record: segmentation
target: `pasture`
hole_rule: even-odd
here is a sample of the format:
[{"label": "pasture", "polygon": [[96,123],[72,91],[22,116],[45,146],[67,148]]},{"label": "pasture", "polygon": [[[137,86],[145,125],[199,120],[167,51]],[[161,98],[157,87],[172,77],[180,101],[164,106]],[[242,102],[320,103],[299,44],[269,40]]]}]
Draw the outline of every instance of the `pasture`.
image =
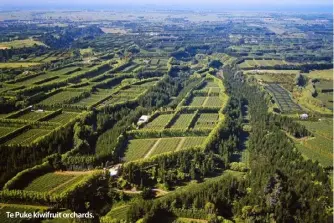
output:
[{"label": "pasture", "polygon": [[306,127],[310,131],[314,134],[313,138],[302,140],[297,142],[296,147],[301,151],[303,155],[310,159],[320,161],[318,162],[324,166],[332,166],[333,164],[333,119],[327,119],[322,118],[321,121],[301,121],[300,123]]},{"label": "pasture", "polygon": [[283,60],[274,60],[276,59],[270,60],[256,60],[252,59],[254,60],[246,60],[238,65],[240,69],[248,69],[264,67],[273,67],[277,65],[281,65],[294,64]]},{"label": "pasture", "polygon": [[34,45],[41,46],[46,46],[45,44],[39,41],[31,39],[26,39],[22,40],[15,40],[7,42],[0,42],[0,49],[18,48],[31,47],[36,46]]},{"label": "pasture", "polygon": [[328,69],[324,70],[313,70],[309,72],[306,76],[312,79],[316,79],[314,78],[320,79],[333,80],[333,69]]}]

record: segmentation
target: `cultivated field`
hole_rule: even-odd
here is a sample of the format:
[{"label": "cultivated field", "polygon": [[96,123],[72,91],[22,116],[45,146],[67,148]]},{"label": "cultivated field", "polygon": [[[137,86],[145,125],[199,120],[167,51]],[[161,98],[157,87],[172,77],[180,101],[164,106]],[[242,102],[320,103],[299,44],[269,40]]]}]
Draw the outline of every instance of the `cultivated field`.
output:
[{"label": "cultivated field", "polygon": [[13,145],[17,144],[24,145],[28,145],[40,137],[46,135],[51,132],[51,130],[45,129],[30,129],[26,131],[9,140],[4,143],[7,145]]},{"label": "cultivated field", "polygon": [[151,148],[155,143],[158,139],[135,139],[129,141],[125,154],[124,160],[127,161],[132,161],[138,159],[144,158],[144,156],[148,153]]},{"label": "cultivated field", "polygon": [[170,128],[173,129],[186,129],[190,124],[193,118],[194,114],[180,114]]},{"label": "cultivated field", "polygon": [[307,157],[313,160],[317,160],[324,166],[332,166],[333,162],[333,119],[324,119],[324,118],[319,121],[305,121],[299,122],[306,126],[308,130],[312,132],[315,137],[299,141],[297,144],[297,148]]},{"label": "cultivated field", "polygon": [[219,115],[217,114],[219,113],[201,113],[196,121],[194,127],[192,128],[196,129],[207,128],[212,128],[217,124]]},{"label": "cultivated field", "polygon": [[274,67],[276,65],[280,65],[293,64],[288,62],[287,62],[283,60],[246,60],[240,64],[239,65],[240,68],[243,69],[247,69],[261,67]]},{"label": "cultivated field", "polygon": [[33,47],[34,45],[45,46],[46,46],[45,44],[39,41],[38,41],[31,39],[25,39],[23,40],[15,40],[8,42],[0,42],[0,49],[17,48],[29,47]]},{"label": "cultivated field", "polygon": [[161,138],[159,141],[159,142],[155,148],[153,148],[153,150],[150,154],[150,156],[158,155],[163,153],[170,152],[174,151],[178,146],[181,140],[181,138]]},{"label": "cultivated field", "polygon": [[333,69],[329,69],[325,70],[314,70],[309,72],[311,73],[305,75],[310,78],[315,79],[315,78],[320,79],[333,80],[333,74],[334,76]]},{"label": "cultivated field", "polygon": [[66,103],[70,100],[81,95],[82,93],[83,92],[75,91],[62,91],[60,92],[55,94],[47,98],[39,103],[39,104],[49,106],[60,104],[62,104]]},{"label": "cultivated field", "polygon": [[165,127],[168,121],[172,118],[174,114],[161,114],[143,127],[145,128],[143,129],[148,129],[161,130]]},{"label": "cultivated field", "polygon": [[78,183],[86,177],[88,175],[83,172],[79,174],[76,172],[73,173],[69,171],[70,172],[56,172],[48,173],[37,178],[32,180],[24,189],[24,190],[29,191],[42,192],[46,192],[50,193],[59,194],[66,191],[69,187],[74,185]]},{"label": "cultivated field", "polygon": [[43,206],[25,205],[19,204],[0,204],[0,222],[3,223],[19,223],[27,221],[29,221],[29,219],[25,218],[24,219],[16,218],[10,218],[12,219],[7,218],[7,216],[6,212],[10,212],[13,213],[17,212],[24,213],[24,212],[28,213],[39,212],[43,212],[47,210],[49,208],[45,206]]},{"label": "cultivated field", "polygon": [[301,107],[292,100],[288,92],[278,84],[267,84],[269,85],[265,87],[267,91],[271,93],[274,97],[280,108],[283,112],[287,112],[302,111]]},{"label": "cultivated field", "polygon": [[16,119],[21,119],[31,121],[35,121],[40,119],[50,114],[51,113],[53,112],[51,111],[28,111],[27,113],[23,114],[22,115],[17,117]]}]

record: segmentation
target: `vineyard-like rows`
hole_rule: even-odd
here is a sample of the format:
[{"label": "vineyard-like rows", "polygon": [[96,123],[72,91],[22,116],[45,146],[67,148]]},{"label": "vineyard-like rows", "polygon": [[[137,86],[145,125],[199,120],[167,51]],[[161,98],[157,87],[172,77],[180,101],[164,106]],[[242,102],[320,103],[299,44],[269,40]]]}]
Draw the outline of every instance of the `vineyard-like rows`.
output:
[{"label": "vineyard-like rows", "polygon": [[129,141],[128,144],[127,149],[125,153],[124,161],[132,161],[140,159],[145,158],[145,156],[151,157],[157,155],[168,152],[172,152],[177,150],[181,150],[188,149],[193,147],[202,145],[206,137],[172,137],[170,138],[165,138],[143,139],[134,139]]},{"label": "vineyard-like rows", "polygon": [[276,101],[279,105],[282,111],[285,112],[300,111],[302,110],[301,107],[292,100],[288,92],[278,84],[268,84],[268,85],[266,88],[267,91],[271,93],[274,97]]},{"label": "vineyard-like rows", "polygon": [[194,96],[196,97],[193,97],[189,105],[190,106],[198,107],[202,106],[204,102],[206,99],[206,97],[198,96]]},{"label": "vineyard-like rows", "polygon": [[0,137],[1,137],[8,134],[9,133],[15,130],[16,129],[18,128],[12,127],[7,127],[1,126],[0,129]]},{"label": "vineyard-like rows", "polygon": [[162,138],[157,145],[153,150],[150,155],[151,156],[152,156],[168,152],[171,152],[175,150],[178,146],[181,140],[181,138]]},{"label": "vineyard-like rows", "polygon": [[18,119],[22,119],[30,121],[35,121],[46,116],[52,112],[48,111],[38,112],[36,111],[30,111],[16,118]]},{"label": "vineyard-like rows", "polygon": [[53,122],[57,122],[63,124],[64,124],[68,123],[71,119],[76,117],[78,114],[79,113],[69,112],[62,112],[62,113],[54,117],[47,120],[48,121]]},{"label": "vineyard-like rows", "polygon": [[50,106],[57,104],[62,104],[67,101],[73,98],[77,97],[82,94],[82,92],[76,91],[62,91],[58,93],[47,98],[40,102],[40,104]]},{"label": "vineyard-like rows", "polygon": [[128,144],[124,159],[126,161],[131,161],[142,158],[148,153],[151,148],[157,140],[158,139],[133,139],[135,140],[130,140]]},{"label": "vineyard-like rows", "polygon": [[51,132],[51,130],[43,129],[30,129],[4,143],[7,145],[16,144],[24,145],[28,145],[39,137],[43,136]]},{"label": "vineyard-like rows", "polygon": [[175,129],[186,129],[190,124],[193,118],[194,114],[180,114],[170,128]]},{"label": "vineyard-like rows", "polygon": [[222,106],[223,102],[221,100],[218,96],[211,96],[207,97],[207,98],[204,104],[203,103],[203,107],[218,107]]},{"label": "vineyard-like rows", "polygon": [[75,175],[77,174],[63,173],[48,173],[46,174],[41,176],[37,178],[32,180],[27,187],[23,189],[27,191],[44,192],[55,193],[55,194],[64,192],[71,185],[73,185],[77,183],[85,177],[85,175],[83,174]]},{"label": "vineyard-like rows", "polygon": [[201,113],[195,123],[194,128],[195,129],[208,128],[212,128],[217,124],[218,120],[218,113]]},{"label": "vineyard-like rows", "polygon": [[175,114],[161,114],[150,122],[145,125],[144,128],[147,129],[162,130],[167,123],[172,117]]}]

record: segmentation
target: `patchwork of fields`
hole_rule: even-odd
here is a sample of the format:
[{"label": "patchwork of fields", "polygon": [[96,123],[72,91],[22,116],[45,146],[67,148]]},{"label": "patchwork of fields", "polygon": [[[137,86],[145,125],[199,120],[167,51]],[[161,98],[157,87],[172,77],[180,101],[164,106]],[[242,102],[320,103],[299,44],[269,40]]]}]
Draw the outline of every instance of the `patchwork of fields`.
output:
[{"label": "patchwork of fields", "polygon": [[206,138],[207,137],[172,137],[170,138],[155,138],[135,139],[129,140],[124,157],[124,161],[134,161],[140,159],[147,158],[169,152],[173,152],[186,149],[202,146]]}]

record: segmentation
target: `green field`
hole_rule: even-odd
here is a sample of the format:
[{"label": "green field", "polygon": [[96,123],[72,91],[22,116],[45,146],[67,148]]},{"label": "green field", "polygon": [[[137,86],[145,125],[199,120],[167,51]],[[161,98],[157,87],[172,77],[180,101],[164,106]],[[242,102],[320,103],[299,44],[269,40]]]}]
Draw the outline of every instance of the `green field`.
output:
[{"label": "green field", "polygon": [[0,61],[0,69],[3,68],[26,68],[28,67],[40,65],[40,63],[28,62],[13,62],[1,63]]},{"label": "green field", "polygon": [[106,214],[107,215],[101,218],[101,222],[104,223],[110,222],[114,220],[121,221],[126,219],[126,215],[128,210],[130,206],[128,205],[122,205],[124,206],[119,206],[112,209]]},{"label": "green field", "polygon": [[201,113],[196,121],[194,127],[192,128],[196,129],[207,128],[212,128],[217,124],[219,115],[217,114],[219,113]]},{"label": "green field", "polygon": [[50,114],[51,113],[53,112],[51,111],[30,111],[16,118],[17,119],[22,119],[30,121],[35,121],[44,117]]},{"label": "green field", "polygon": [[223,103],[219,96],[211,96],[207,97],[207,98],[204,104],[203,103],[203,107],[220,107],[224,104]]},{"label": "green field", "polygon": [[333,120],[329,119],[323,119],[320,121],[313,122],[309,121],[305,121],[299,122],[306,126],[308,130],[312,132],[315,137],[297,142],[296,145],[299,150],[308,158],[313,160],[317,160],[321,164],[324,166],[333,166],[333,130],[332,128],[333,124]]},{"label": "green field", "polygon": [[155,143],[158,140],[156,139],[133,139],[135,140],[130,140],[127,146],[127,151],[126,149],[124,160],[127,161],[131,161],[143,158],[149,151]]},{"label": "green field", "polygon": [[48,173],[37,178],[32,180],[24,189],[24,190],[29,191],[41,192],[56,193],[61,193],[65,191],[70,185],[73,185],[82,180],[85,176],[84,174],[74,174],[63,172],[65,173],[59,173],[55,172],[57,173]]},{"label": "green field", "polygon": [[51,132],[51,130],[43,129],[30,129],[26,131],[11,139],[5,142],[6,145],[18,144],[23,145],[27,145],[31,143],[39,137],[46,135]]},{"label": "green field", "polygon": [[0,49],[17,48],[29,47],[33,47],[35,45],[42,46],[46,46],[45,44],[39,41],[38,41],[31,39],[25,39],[23,40],[15,40],[7,42],[0,42]]},{"label": "green field", "polygon": [[203,145],[204,141],[205,141],[206,137],[186,137],[182,145],[181,147],[180,145],[180,149],[184,150],[187,149],[192,148],[194,147]]},{"label": "green field", "polygon": [[62,91],[58,93],[49,97],[45,99],[38,104],[40,104],[44,105],[49,106],[60,104],[62,104],[82,94],[82,92],[78,91]]},{"label": "green field", "polygon": [[145,128],[143,129],[151,129],[158,130],[162,130],[167,123],[173,116],[173,114],[161,114],[143,127]]},{"label": "green field", "polygon": [[77,114],[79,113],[69,112],[62,112],[62,113],[54,117],[47,120],[47,121],[52,122],[57,122],[63,124],[65,124],[69,122],[69,121],[79,115]]},{"label": "green field", "polygon": [[13,131],[18,128],[14,127],[10,127],[0,126],[0,137],[4,136]]},{"label": "green field", "polygon": [[310,73],[305,75],[310,78],[315,79],[315,78],[320,79],[333,80],[333,74],[334,76],[333,69],[328,69],[326,70],[315,70],[308,72]]},{"label": "green field", "polygon": [[274,67],[276,65],[280,65],[293,64],[288,62],[287,62],[283,60],[246,60],[240,64],[239,65],[240,68],[242,69],[247,68],[264,67]]},{"label": "green field", "polygon": [[150,155],[151,156],[152,156],[168,152],[171,152],[175,150],[178,146],[181,140],[181,138],[161,138],[159,141],[159,142],[155,148],[153,150]]},{"label": "green field", "polygon": [[173,129],[186,129],[190,124],[193,118],[194,114],[180,114],[178,118],[175,121],[170,128]]},{"label": "green field", "polygon": [[200,96],[196,96],[192,98],[190,103],[189,106],[199,107],[203,105],[203,104],[206,99],[206,97]]}]

